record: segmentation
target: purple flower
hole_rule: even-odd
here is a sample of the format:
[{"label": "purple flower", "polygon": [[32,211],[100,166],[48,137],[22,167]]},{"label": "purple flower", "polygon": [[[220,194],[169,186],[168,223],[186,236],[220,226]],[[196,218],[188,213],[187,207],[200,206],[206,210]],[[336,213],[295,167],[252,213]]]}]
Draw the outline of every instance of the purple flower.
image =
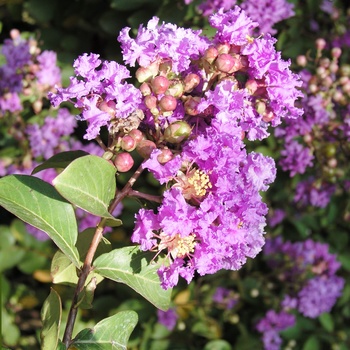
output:
[{"label": "purple flower", "polygon": [[213,301],[218,304],[229,310],[233,308],[237,303],[238,302],[238,298],[232,290],[222,287],[217,287],[213,296]]},{"label": "purple flower", "polygon": [[301,174],[305,173],[306,168],[312,166],[312,161],[314,157],[310,149],[302,146],[301,144],[294,140],[293,140],[285,145],[285,149],[280,152],[282,157],[280,161],[281,168],[285,171],[290,171],[290,176],[292,177],[298,173]]},{"label": "purple flower", "polygon": [[168,309],[170,310],[164,311],[157,309],[158,322],[163,325],[170,331],[172,331],[175,327],[177,322],[178,316],[176,312],[173,308]]},{"label": "purple flower", "polygon": [[272,215],[269,215],[268,223],[270,227],[274,227],[280,223],[281,222],[282,222],[286,215],[285,211],[281,209],[276,209],[273,211],[268,213]]},{"label": "purple flower", "polygon": [[156,61],[171,61],[173,71],[177,73],[188,69],[192,59],[198,58],[200,53],[203,53],[209,45],[208,40],[204,37],[200,36],[201,30],[196,31],[189,29],[185,29],[172,24],[167,24],[163,23],[159,26],[159,18],[153,17],[148,23],[146,28],[140,26],[136,39],[132,39],[129,35],[130,28],[126,27],[122,29],[117,40],[121,43],[124,61],[131,66],[135,66],[136,60],[141,67],[146,67]]},{"label": "purple flower", "polygon": [[295,14],[293,9],[294,5],[285,0],[265,0],[261,1],[249,0],[244,0],[240,6],[247,14],[251,19],[259,23],[259,33],[270,34],[274,35],[277,31],[273,28],[274,24],[283,20],[291,17]]},{"label": "purple flower", "polygon": [[345,283],[344,279],[336,276],[332,276],[328,278],[326,277],[317,277],[309,280],[307,284],[302,288],[298,294],[298,309],[304,316],[312,318],[316,318],[321,314],[325,312],[329,312],[334,305],[337,299],[341,296],[343,288]]},{"label": "purple flower", "polygon": [[64,101],[75,101],[74,105],[82,111],[81,115],[79,119],[87,121],[88,125],[84,138],[90,140],[95,138],[99,135],[101,127],[106,126],[111,127],[111,121],[114,117],[119,118],[126,118],[139,107],[141,100],[141,94],[139,90],[132,85],[123,81],[130,76],[127,68],[114,62],[101,61],[96,54],[84,54],[74,61],[75,73],[80,79],[72,76],[70,84],[67,88],[58,88],[56,94],[49,93],[52,105],[57,106]]},{"label": "purple flower", "polygon": [[39,83],[46,86],[53,87],[57,84],[60,84],[61,80],[61,76],[60,69],[56,65],[57,56],[55,52],[51,51],[44,51],[36,58],[39,63],[39,70],[35,74],[37,78]]}]

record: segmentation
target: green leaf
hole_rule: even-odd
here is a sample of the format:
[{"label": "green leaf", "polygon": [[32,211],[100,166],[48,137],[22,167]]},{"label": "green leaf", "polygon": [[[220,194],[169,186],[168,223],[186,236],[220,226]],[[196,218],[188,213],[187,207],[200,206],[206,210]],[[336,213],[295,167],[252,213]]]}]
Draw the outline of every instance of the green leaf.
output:
[{"label": "green leaf", "polygon": [[77,249],[74,247],[77,237],[77,225],[74,210],[71,204],[66,202],[66,200],[59,195],[53,186],[39,179],[32,176],[22,175],[10,175],[0,179],[0,205],[22,220],[38,228],[47,233],[50,237],[68,258],[77,266],[79,266],[79,257]]},{"label": "green leaf", "polygon": [[304,344],[302,350],[319,350],[320,348],[320,343],[317,337],[315,336],[310,336]]},{"label": "green leaf", "polygon": [[[51,269],[51,274],[53,278],[53,283],[57,284],[61,283],[71,285],[75,285],[78,281],[77,271],[75,266],[65,255],[58,251],[54,256],[52,260]],[[78,251],[81,258],[81,263],[83,263],[95,232],[95,228],[88,228],[79,234],[76,245]],[[94,256],[97,257],[100,255],[111,251],[111,243],[105,238],[103,236]],[[100,283],[104,278],[100,275],[96,274],[92,271],[87,279],[86,284],[90,283],[93,277],[97,277],[97,283]]]},{"label": "green leaf", "polygon": [[157,271],[161,265],[161,261],[153,262],[154,254],[149,252],[142,252],[138,247],[132,246],[114,250],[109,253],[104,254],[97,258],[94,263],[95,272],[114,281],[126,284],[140,294],[159,309],[166,310],[169,308],[171,293],[171,289],[165,290],[160,286],[160,282]]},{"label": "green leaf", "polygon": [[115,195],[116,188],[115,171],[115,167],[106,160],[98,156],[88,155],[76,159],[59,175],[53,180],[53,184],[60,194],[70,202],[84,210],[94,215],[102,217],[114,218],[108,211],[109,204]]},{"label": "green leaf", "polygon": [[41,312],[41,317],[43,324],[40,336],[41,338],[41,350],[49,350],[56,349],[58,344],[59,331],[60,327],[62,311],[62,307],[60,298],[58,294],[55,290],[51,288],[50,294],[44,303]]},{"label": "green leaf", "polygon": [[84,151],[78,150],[76,151],[70,151],[58,153],[47,160],[33,169],[32,174],[32,175],[41,171],[45,169],[52,168],[65,168],[74,160],[83,156],[89,155],[88,154],[88,153]]},{"label": "green leaf", "polygon": [[217,340],[213,340],[207,343],[206,344],[203,350],[232,350],[232,348],[230,344],[226,341],[221,339],[215,339]]},{"label": "green leaf", "polygon": [[75,349],[84,350],[127,350],[127,343],[130,336],[137,323],[138,319],[137,313],[133,311],[124,311],[116,314],[101,321],[92,329],[85,329],[79,332],[68,349],[71,350]]},{"label": "green leaf", "polygon": [[329,332],[333,332],[334,330],[334,322],[332,316],[328,313],[324,313],[319,316],[319,320],[323,327],[323,328]]}]

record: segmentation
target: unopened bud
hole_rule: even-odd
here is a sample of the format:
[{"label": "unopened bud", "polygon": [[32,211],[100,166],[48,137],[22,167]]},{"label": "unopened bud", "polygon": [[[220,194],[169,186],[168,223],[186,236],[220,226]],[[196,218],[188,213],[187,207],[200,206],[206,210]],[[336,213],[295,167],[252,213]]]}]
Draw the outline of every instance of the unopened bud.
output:
[{"label": "unopened bud", "polygon": [[167,148],[165,148],[161,150],[161,155],[160,153],[157,157],[158,162],[162,164],[164,164],[173,159],[173,154],[171,150]]},{"label": "unopened bud", "polygon": [[137,153],[138,152],[141,157],[145,158],[149,158],[153,150],[157,147],[155,143],[149,140],[142,140],[137,144],[136,149]]},{"label": "unopened bud", "polygon": [[275,116],[273,112],[271,111],[266,111],[262,119],[265,122],[271,122],[274,118]]},{"label": "unopened bud", "polygon": [[307,64],[307,59],[305,55],[300,55],[298,56],[297,56],[296,60],[298,65],[302,67],[305,67]]},{"label": "unopened bud", "polygon": [[168,142],[177,144],[188,138],[191,133],[191,129],[190,125],[183,121],[178,121],[173,123],[166,128],[164,132],[164,139]]},{"label": "unopened bud", "polygon": [[143,96],[147,96],[151,94],[152,92],[152,91],[148,83],[144,82],[143,82],[140,87],[141,88],[139,88]]},{"label": "unopened bud", "polygon": [[124,135],[121,141],[121,146],[125,151],[129,152],[133,151],[136,147],[136,143],[137,144],[134,138],[133,138],[129,135]]},{"label": "unopened bud", "polygon": [[136,143],[140,142],[140,141],[145,139],[145,137],[143,133],[139,130],[138,129],[135,129],[131,130],[128,134],[128,136],[132,137],[135,141]]},{"label": "unopened bud", "polygon": [[157,98],[153,95],[149,95],[144,98],[144,102],[147,108],[151,110],[151,109],[156,108],[157,104]]},{"label": "unopened bud", "polygon": [[10,35],[11,39],[15,40],[16,39],[20,36],[20,31],[17,29],[13,29],[10,31]]},{"label": "unopened bud", "polygon": [[184,104],[185,112],[187,114],[193,116],[198,115],[199,113],[198,109],[197,109],[199,104],[201,100],[201,98],[197,96],[193,97],[192,96],[188,98]]},{"label": "unopened bud", "polygon": [[156,76],[151,82],[152,91],[157,95],[162,94],[164,94],[167,90],[169,86],[169,81],[166,77],[162,76]]},{"label": "unopened bud", "polygon": [[326,46],[326,41],[322,38],[318,38],[320,39],[317,39],[315,43],[316,45],[317,50],[318,50],[322,51]]},{"label": "unopened bud", "polygon": [[234,58],[229,54],[220,54],[215,62],[215,66],[222,72],[226,73],[230,72],[233,67],[235,63]]},{"label": "unopened bud", "polygon": [[230,44],[226,43],[222,43],[222,44],[217,45],[217,49],[219,54],[227,54],[229,53],[231,48]]},{"label": "unopened bud", "polygon": [[266,111],[266,104],[262,101],[260,101],[258,100],[255,105],[255,107],[257,111],[260,115],[264,115]]},{"label": "unopened bud", "polygon": [[212,64],[214,62],[218,55],[218,51],[215,47],[211,46],[213,47],[209,47],[204,54],[204,58],[208,63]]},{"label": "unopened bud", "polygon": [[114,101],[110,101],[106,102],[107,101],[102,101],[98,106],[100,110],[107,113],[113,117],[115,116],[116,112],[115,108],[116,106],[115,102]]},{"label": "unopened bud", "polygon": [[139,67],[136,72],[135,75],[137,80],[141,83],[145,82],[149,80],[154,76],[152,72],[152,71],[145,67]]},{"label": "unopened bud", "polygon": [[126,172],[130,170],[134,164],[134,161],[132,157],[129,153],[125,152],[121,152],[123,153],[118,153],[115,158],[114,163],[117,169],[117,171],[122,172]]},{"label": "unopened bud", "polygon": [[176,98],[170,95],[166,95],[162,97],[159,102],[159,107],[165,112],[173,111],[175,110],[177,105],[177,101]]},{"label": "unopened bud", "polygon": [[191,73],[187,75],[184,80],[185,87],[184,89],[186,93],[190,92],[199,85],[200,81],[200,77],[196,74],[195,73]]},{"label": "unopened bud", "polygon": [[249,93],[252,95],[256,92],[259,86],[258,82],[257,81],[253,79],[249,79],[246,83],[245,86]]},{"label": "unopened bud", "polygon": [[337,47],[333,47],[335,48],[332,48],[331,53],[332,57],[336,58],[336,59],[340,58],[340,57],[342,53],[342,52],[341,48]]}]

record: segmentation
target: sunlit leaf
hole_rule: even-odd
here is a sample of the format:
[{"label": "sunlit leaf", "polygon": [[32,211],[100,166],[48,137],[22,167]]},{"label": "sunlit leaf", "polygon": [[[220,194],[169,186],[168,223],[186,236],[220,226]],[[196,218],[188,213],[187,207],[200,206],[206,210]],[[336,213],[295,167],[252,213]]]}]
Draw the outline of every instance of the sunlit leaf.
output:
[{"label": "sunlit leaf", "polygon": [[79,332],[68,349],[73,350],[77,349],[82,350],[127,350],[127,343],[130,336],[137,323],[138,319],[137,313],[133,311],[122,311],[97,323],[93,329],[85,329]]},{"label": "sunlit leaf", "polygon": [[22,220],[47,233],[50,237],[68,258],[77,266],[79,266],[79,257],[77,249],[74,247],[77,237],[77,225],[74,210],[71,204],[66,201],[55,189],[55,188],[46,182],[32,176],[22,175],[10,175],[0,179],[0,205]]},{"label": "sunlit leaf", "polygon": [[51,289],[50,294],[44,303],[41,312],[41,318],[43,323],[40,336],[41,338],[41,350],[49,350],[56,349],[58,343],[59,331],[61,320],[62,309],[60,297],[54,289]]},{"label": "sunlit leaf", "polygon": [[154,254],[147,252],[140,251],[138,247],[132,246],[114,250],[97,258],[94,263],[95,272],[105,277],[127,285],[132,288],[153,304],[158,308],[166,311],[169,307],[171,295],[171,289],[165,290],[160,286],[160,282],[157,271],[161,265],[160,261],[156,262],[152,261]]},{"label": "sunlit leaf", "polygon": [[115,171],[115,167],[103,158],[96,156],[89,155],[78,158],[71,163],[64,171],[53,180],[53,184],[60,194],[70,202],[86,211],[94,215],[102,217],[114,218],[108,211],[109,204],[115,195],[116,188]]}]

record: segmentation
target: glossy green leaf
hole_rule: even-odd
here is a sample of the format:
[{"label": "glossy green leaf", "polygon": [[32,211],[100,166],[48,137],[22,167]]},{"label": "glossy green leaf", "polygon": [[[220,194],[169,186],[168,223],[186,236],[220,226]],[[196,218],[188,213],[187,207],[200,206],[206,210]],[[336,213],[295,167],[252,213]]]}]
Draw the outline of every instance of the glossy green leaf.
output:
[{"label": "glossy green leaf", "polygon": [[77,249],[74,247],[77,237],[77,225],[74,210],[71,204],[66,201],[51,185],[33,176],[21,175],[11,175],[0,179],[0,205],[22,220],[46,232],[67,257],[77,266],[79,266],[79,257]]},{"label": "glossy green leaf", "polygon": [[32,174],[34,174],[46,169],[51,168],[65,168],[74,160],[83,156],[89,155],[88,154],[88,153],[84,151],[78,150],[76,151],[71,151],[63,152],[56,154],[44,162],[33,169]]},{"label": "glossy green leaf", "polygon": [[319,320],[325,330],[331,333],[332,332],[334,331],[334,322],[332,316],[328,313],[324,313],[319,316]]},{"label": "glossy green leaf", "polygon": [[[63,254],[59,251],[57,251],[52,260],[51,267],[51,274],[53,279],[53,283],[57,284],[61,283],[64,284],[73,285],[77,283],[78,281],[77,271],[75,265]],[[95,228],[89,228],[80,233],[79,233],[76,245],[78,251],[81,258],[81,264],[83,263],[95,232]],[[100,255],[111,251],[111,245],[109,241],[103,236],[94,256],[97,257]],[[86,282],[86,284],[90,283],[92,278],[96,276],[98,284],[103,280],[103,277],[93,272],[91,272]]]},{"label": "glossy green leaf", "polygon": [[95,272],[114,281],[126,284],[153,304],[158,308],[166,311],[169,307],[171,295],[171,289],[165,290],[160,286],[160,282],[157,271],[161,265],[161,261],[155,262],[151,260],[154,258],[154,253],[140,251],[138,247],[132,246],[114,250],[97,258],[94,263]]},{"label": "glossy green leaf", "polygon": [[130,336],[137,323],[138,319],[137,313],[133,311],[124,311],[116,314],[101,321],[92,329],[85,329],[77,334],[69,348],[69,349],[90,350],[127,350],[127,343]]},{"label": "glossy green leaf", "polygon": [[41,312],[41,318],[43,323],[40,336],[41,338],[41,350],[51,350],[57,348],[61,319],[62,309],[61,301],[59,296],[55,290],[51,288],[50,294],[44,303]]},{"label": "glossy green leaf", "polygon": [[64,171],[53,180],[53,184],[60,194],[70,202],[94,215],[102,217],[114,218],[108,211],[109,204],[115,195],[116,188],[115,171],[115,167],[106,160],[97,156],[88,155],[83,157],[78,158],[71,163]]}]

